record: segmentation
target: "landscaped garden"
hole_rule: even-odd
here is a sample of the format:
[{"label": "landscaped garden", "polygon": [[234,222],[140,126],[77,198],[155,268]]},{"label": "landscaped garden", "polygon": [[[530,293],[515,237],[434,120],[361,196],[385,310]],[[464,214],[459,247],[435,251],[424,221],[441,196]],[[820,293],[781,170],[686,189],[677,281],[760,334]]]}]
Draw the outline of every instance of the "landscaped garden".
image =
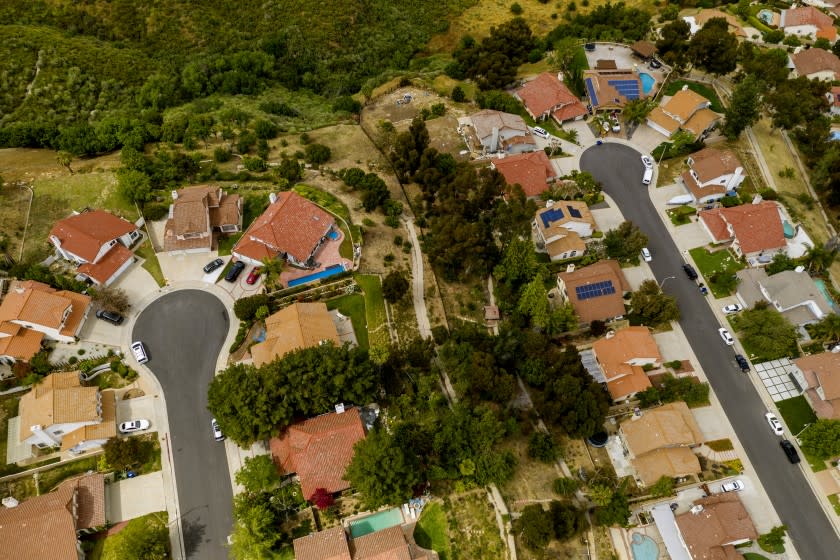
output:
[{"label": "landscaped garden", "polygon": [[719,298],[731,295],[737,287],[737,279],[734,274],[746,266],[736,258],[727,248],[710,253],[705,247],[697,247],[689,251],[699,271],[706,281],[714,297]]},{"label": "landscaped garden", "polygon": [[673,224],[677,226],[687,224],[691,222],[691,216],[696,215],[696,209],[690,206],[684,205],[671,208],[666,211]]},{"label": "landscaped garden", "polygon": [[150,514],[130,520],[124,528],[115,534],[95,541],[86,557],[90,560],[119,560],[129,557],[137,557],[138,552],[142,551],[144,558],[169,558],[169,532],[167,524],[167,512],[150,513]]}]

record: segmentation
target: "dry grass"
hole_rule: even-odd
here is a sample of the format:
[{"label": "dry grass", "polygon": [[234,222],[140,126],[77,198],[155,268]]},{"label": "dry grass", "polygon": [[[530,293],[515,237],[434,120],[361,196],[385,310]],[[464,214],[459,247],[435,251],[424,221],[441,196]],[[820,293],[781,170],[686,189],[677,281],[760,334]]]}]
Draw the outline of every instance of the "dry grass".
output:
[{"label": "dry grass", "polygon": [[433,89],[440,95],[448,97],[456,85],[460,85],[465,94],[467,100],[473,100],[477,91],[476,85],[472,82],[464,82],[456,80],[446,75],[442,74],[437,76],[436,76],[432,82]]},{"label": "dry grass", "polygon": [[527,437],[522,437],[505,444],[504,449],[512,451],[517,459],[518,465],[513,479],[501,488],[505,501],[511,508],[519,510],[532,500],[557,499],[558,497],[553,491],[553,481],[563,475],[555,463],[547,464],[529,458],[527,452]]},{"label": "dry grass", "polygon": [[472,279],[465,282],[447,282],[438,275],[438,284],[443,304],[450,326],[454,320],[464,320],[484,324],[483,306],[487,304],[485,279]]},{"label": "dry grass", "polygon": [[445,116],[427,121],[426,124],[431,140],[431,146],[443,153],[448,153],[454,156],[456,159],[467,160],[469,155],[460,155],[460,152],[467,149],[462,138],[457,131],[458,124],[457,115],[449,113]]}]

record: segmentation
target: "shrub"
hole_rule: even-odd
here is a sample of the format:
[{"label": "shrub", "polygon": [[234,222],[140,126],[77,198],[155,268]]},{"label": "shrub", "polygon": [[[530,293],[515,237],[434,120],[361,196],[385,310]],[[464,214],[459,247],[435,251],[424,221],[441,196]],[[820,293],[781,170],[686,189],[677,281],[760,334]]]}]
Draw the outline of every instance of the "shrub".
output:
[{"label": "shrub", "polygon": [[722,205],[726,208],[737,206],[740,204],[740,200],[738,196],[724,196],[720,201]]},{"label": "shrub", "polygon": [[259,157],[244,156],[242,160],[244,166],[247,170],[252,171],[259,172],[267,170],[268,166],[265,160]]},{"label": "shrub", "polygon": [[231,152],[228,148],[222,147],[217,147],[214,151],[214,160],[218,163],[222,163],[226,162],[230,160],[232,156]]},{"label": "shrub", "polygon": [[149,203],[143,206],[143,215],[146,220],[151,221],[156,221],[168,216],[169,206],[163,203]]},{"label": "shrub", "polygon": [[237,318],[243,321],[251,321],[254,319],[259,308],[263,306],[268,306],[269,302],[268,296],[264,294],[258,294],[238,299],[234,304],[234,312]]},{"label": "shrub", "polygon": [[516,3],[515,3],[510,6],[510,11],[515,15],[520,15],[523,13],[523,9],[520,4]]},{"label": "shrub", "polygon": [[462,102],[466,100],[466,96],[463,90],[460,85],[456,85],[453,89],[451,93],[451,99],[456,102]]},{"label": "shrub", "polygon": [[328,162],[332,154],[330,148],[321,144],[308,144],[305,149],[305,161],[314,165],[317,165]]},{"label": "shrub", "polygon": [[266,140],[275,138],[277,134],[277,126],[272,122],[266,119],[261,119],[256,122],[254,126],[254,132],[258,139],[262,139]]},{"label": "shrub", "polygon": [[447,341],[449,337],[449,332],[447,328],[443,325],[439,325],[432,328],[432,336],[435,344],[439,345],[443,345]]},{"label": "shrub", "polygon": [[557,447],[551,435],[540,431],[535,431],[530,437],[528,443],[528,453],[529,457],[545,463],[551,463],[557,458]]},{"label": "shrub", "polygon": [[580,483],[577,479],[562,477],[554,480],[553,487],[554,492],[562,496],[568,497],[573,496],[580,487]]}]

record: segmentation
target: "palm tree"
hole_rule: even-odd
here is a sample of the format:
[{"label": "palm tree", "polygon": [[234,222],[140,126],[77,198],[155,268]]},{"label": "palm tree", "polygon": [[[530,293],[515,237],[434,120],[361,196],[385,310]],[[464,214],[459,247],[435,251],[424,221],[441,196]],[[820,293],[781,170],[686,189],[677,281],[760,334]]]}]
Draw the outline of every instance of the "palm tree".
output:
[{"label": "palm tree", "polygon": [[830,267],[836,257],[837,251],[836,249],[829,250],[819,244],[808,248],[803,260],[807,263],[809,273],[810,271],[819,273]]},{"label": "palm tree", "polygon": [[840,340],[840,315],[832,313],[813,325],[812,330],[814,337],[828,342],[832,342]]},{"label": "palm tree", "polygon": [[269,258],[267,257],[262,260],[262,265],[264,277],[264,284],[267,290],[276,287],[284,267],[284,261],[279,258]]}]

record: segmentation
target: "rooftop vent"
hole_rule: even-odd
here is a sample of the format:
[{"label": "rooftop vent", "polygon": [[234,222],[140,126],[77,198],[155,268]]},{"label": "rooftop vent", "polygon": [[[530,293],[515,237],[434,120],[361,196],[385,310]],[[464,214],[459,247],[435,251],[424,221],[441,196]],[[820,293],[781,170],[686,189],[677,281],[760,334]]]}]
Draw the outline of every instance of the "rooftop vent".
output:
[{"label": "rooftop vent", "polygon": [[345,412],[345,407],[344,403],[339,403],[335,405],[335,410],[336,414],[341,414]]}]

